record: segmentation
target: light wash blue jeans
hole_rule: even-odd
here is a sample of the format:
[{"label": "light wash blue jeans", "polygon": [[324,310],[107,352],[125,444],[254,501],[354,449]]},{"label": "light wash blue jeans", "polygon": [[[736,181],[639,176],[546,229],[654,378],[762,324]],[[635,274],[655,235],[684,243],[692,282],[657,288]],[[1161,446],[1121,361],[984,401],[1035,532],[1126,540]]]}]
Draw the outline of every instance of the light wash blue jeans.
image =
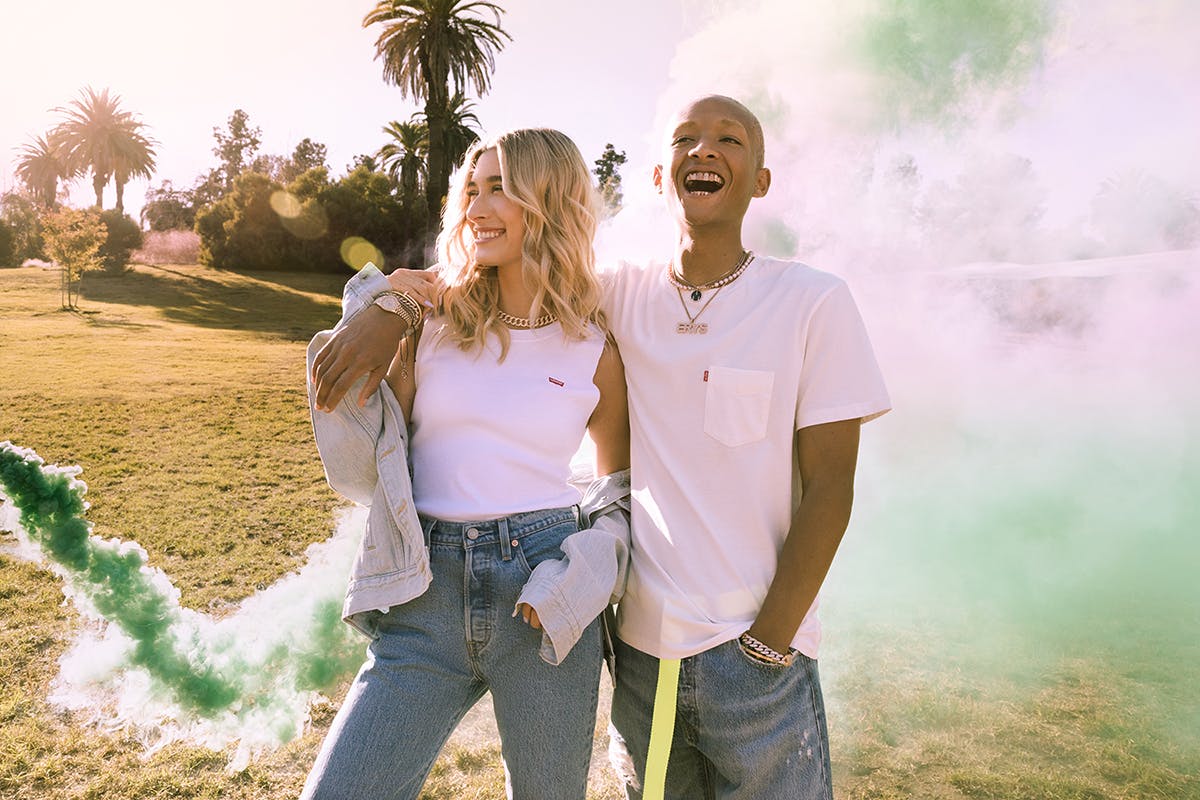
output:
[{"label": "light wash blue jeans", "polygon": [[327,735],[301,796],[306,800],[416,798],[438,753],[461,718],[486,692],[491,690],[508,782],[509,797],[518,800],[582,800],[585,796],[595,721],[603,647],[599,620],[593,622],[560,666],[551,666],[539,658],[540,633],[512,614],[518,594],[535,566],[545,559],[559,557],[561,540],[578,530],[574,508],[528,512],[486,522],[457,523],[421,518],[430,550],[433,581],[426,593],[377,617],[369,653]]},{"label": "light wash blue jeans", "polygon": [[[799,653],[790,668],[757,662],[743,652],[735,639],[681,661],[675,727],[666,775],[666,798],[677,800],[831,800],[832,792],[827,732],[816,662]],[[627,796],[632,800],[641,799],[659,661],[619,640],[615,641],[617,667],[612,709],[611,751],[616,771],[625,780]]]}]

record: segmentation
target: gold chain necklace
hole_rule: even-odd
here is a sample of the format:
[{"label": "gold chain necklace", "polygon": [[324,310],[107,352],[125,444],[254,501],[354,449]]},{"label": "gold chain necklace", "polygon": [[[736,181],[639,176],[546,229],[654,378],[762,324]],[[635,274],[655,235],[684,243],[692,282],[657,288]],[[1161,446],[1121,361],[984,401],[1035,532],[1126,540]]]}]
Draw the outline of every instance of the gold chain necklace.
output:
[{"label": "gold chain necklace", "polygon": [[556,321],[557,317],[552,313],[548,313],[531,320],[526,318],[518,317],[507,313],[501,310],[497,310],[497,318],[503,323],[511,328],[524,329],[534,329],[544,327]]},{"label": "gold chain necklace", "polygon": [[683,279],[681,275],[677,275],[672,264],[668,264],[668,277],[671,283],[679,290],[688,290],[692,300],[698,302],[702,296],[702,292],[714,289],[718,289],[735,281],[749,265],[754,257],[752,251],[744,250],[740,259],[730,271],[710,282],[698,285],[689,283]]}]

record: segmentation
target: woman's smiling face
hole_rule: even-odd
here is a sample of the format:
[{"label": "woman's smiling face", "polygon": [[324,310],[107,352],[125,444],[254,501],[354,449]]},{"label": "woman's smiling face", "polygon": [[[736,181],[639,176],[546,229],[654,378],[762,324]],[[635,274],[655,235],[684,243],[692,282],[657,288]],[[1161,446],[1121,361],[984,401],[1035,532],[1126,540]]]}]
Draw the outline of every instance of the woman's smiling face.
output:
[{"label": "woman's smiling face", "polygon": [[524,228],[522,208],[504,192],[498,153],[494,147],[483,151],[476,161],[467,188],[468,206],[466,215],[474,238],[476,263],[481,266],[494,266],[500,268],[521,265]]}]

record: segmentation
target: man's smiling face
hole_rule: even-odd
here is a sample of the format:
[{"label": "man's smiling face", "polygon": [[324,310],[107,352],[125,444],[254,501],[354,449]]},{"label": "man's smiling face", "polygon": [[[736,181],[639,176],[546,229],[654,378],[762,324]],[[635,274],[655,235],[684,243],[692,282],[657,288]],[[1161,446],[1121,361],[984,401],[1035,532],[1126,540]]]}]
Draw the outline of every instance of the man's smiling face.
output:
[{"label": "man's smiling face", "polygon": [[692,102],[682,108],[668,127],[664,160],[654,171],[655,186],[665,197],[678,222],[690,227],[724,223],[740,225],[752,197],[764,196],[770,184],[770,172],[762,167],[763,146],[761,129],[753,115],[736,101],[720,96],[709,96]]}]

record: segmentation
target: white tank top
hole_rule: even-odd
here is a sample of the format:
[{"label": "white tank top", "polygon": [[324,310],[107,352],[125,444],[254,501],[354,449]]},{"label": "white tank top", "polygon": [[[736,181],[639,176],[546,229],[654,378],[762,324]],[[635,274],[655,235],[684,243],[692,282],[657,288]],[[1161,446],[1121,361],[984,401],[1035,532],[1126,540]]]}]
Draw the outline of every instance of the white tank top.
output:
[{"label": "white tank top", "polygon": [[510,330],[511,343],[505,361],[498,363],[499,341],[490,336],[483,351],[463,351],[448,337],[440,319],[427,322],[417,350],[415,373],[417,388],[411,417],[414,503],[420,513],[450,521],[479,521],[527,511],[571,505],[582,499],[579,490],[570,484],[571,460],[585,436],[587,423],[600,397],[593,380],[605,337],[596,327],[587,341],[567,340],[558,323],[534,330]]}]

